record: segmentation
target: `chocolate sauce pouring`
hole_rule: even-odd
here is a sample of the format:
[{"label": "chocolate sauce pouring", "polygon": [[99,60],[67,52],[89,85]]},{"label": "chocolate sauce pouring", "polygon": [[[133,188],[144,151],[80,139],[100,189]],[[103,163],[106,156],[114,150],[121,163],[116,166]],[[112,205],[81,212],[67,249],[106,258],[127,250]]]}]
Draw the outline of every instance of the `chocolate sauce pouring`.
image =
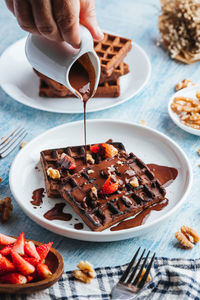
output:
[{"label": "chocolate sauce pouring", "polygon": [[[87,101],[91,98],[94,93],[95,77],[95,71],[93,66],[87,53],[83,55],[72,65],[72,66],[69,73],[69,81],[71,85],[76,91],[77,96],[82,99],[83,103],[84,115],[84,137],[85,147],[86,145],[86,109]],[[85,149],[86,151],[86,146]]]},{"label": "chocolate sauce pouring", "polygon": [[[145,222],[149,216],[152,210],[155,211],[159,211],[161,210],[168,205],[168,199],[164,199],[164,200],[145,209],[132,218],[121,222],[115,226],[111,227],[110,229],[111,231],[115,231],[127,229],[139,226],[145,223]],[[166,186],[165,187],[170,185],[176,178],[178,174],[178,170],[175,168],[165,166],[161,166],[156,164],[147,164],[147,165],[152,172],[162,185]]]}]

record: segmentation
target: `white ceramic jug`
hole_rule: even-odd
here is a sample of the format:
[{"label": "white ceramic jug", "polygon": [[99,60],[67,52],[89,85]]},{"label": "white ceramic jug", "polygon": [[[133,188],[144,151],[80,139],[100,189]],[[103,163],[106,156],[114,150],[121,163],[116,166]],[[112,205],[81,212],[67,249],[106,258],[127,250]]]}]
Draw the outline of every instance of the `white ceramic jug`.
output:
[{"label": "white ceramic jug", "polygon": [[25,50],[26,55],[28,60],[34,69],[45,75],[50,78],[62,84],[68,88],[71,92],[77,96],[76,90],[72,87],[69,81],[69,72],[74,62],[84,54],[87,53],[92,64],[95,72],[95,80],[94,89],[91,93],[92,97],[93,96],[98,86],[100,75],[101,68],[100,67],[100,62],[98,57],[94,50],[93,43],[93,39],[88,29],[81,25],[80,26],[81,42],[80,49],[74,49],[72,46],[65,42],[61,42],[57,43],[40,36],[29,34],[26,41]]}]

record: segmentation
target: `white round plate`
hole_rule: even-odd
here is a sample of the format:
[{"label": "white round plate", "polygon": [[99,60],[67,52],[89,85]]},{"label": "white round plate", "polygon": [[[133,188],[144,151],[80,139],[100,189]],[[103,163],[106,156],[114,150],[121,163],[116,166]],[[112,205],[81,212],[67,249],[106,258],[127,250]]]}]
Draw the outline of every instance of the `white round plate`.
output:
[{"label": "white round plate", "polygon": [[[35,138],[24,147],[17,155],[12,165],[10,172],[10,187],[14,197],[25,213],[37,223],[49,230],[61,235],[76,239],[101,242],[106,241],[113,241],[125,239],[140,235],[150,230],[154,227],[157,228],[158,224],[170,217],[180,206],[188,194],[192,181],[192,171],[186,156],[179,146],[166,136],[157,131],[143,126],[130,123],[108,120],[88,120],[87,125],[87,131],[88,143],[98,143],[103,142],[111,138],[115,141],[121,142],[125,145],[127,152],[133,152],[145,162],[174,167],[178,169],[178,176],[174,182],[167,188],[167,197],[170,203],[160,212],[152,211],[145,224],[134,228],[118,231],[111,231],[107,229],[101,232],[92,232],[85,224],[83,230],[75,230],[73,224],[81,221],[80,217],[75,213],[71,207],[67,204],[64,211],[71,213],[73,217],[72,221],[58,221],[60,220],[49,221],[43,217],[44,213],[53,207],[57,203],[66,201],[59,199],[51,199],[44,196],[42,206],[35,209],[31,203],[32,193],[34,190],[45,186],[40,164],[39,162],[41,150],[52,148],[63,147],[70,145],[79,145],[83,143],[83,122],[81,121],[62,125],[49,130]],[[39,166],[39,171],[34,167]],[[76,217],[79,221],[75,220]]]},{"label": "white round plate", "polygon": [[[31,66],[27,60],[24,49],[26,40],[25,38],[18,41],[5,50],[0,59],[0,85],[5,92],[14,99],[25,105],[41,110],[59,113],[83,113],[83,104],[78,98],[42,98],[38,96],[39,88],[39,78],[33,71]],[[132,48],[124,60],[129,64],[130,71],[127,75],[120,77],[121,95],[117,98],[94,98],[87,102],[87,112],[93,112],[109,108],[120,104],[128,100],[142,90],[150,77],[151,67],[149,59],[143,49],[133,42]]]},{"label": "white round plate", "polygon": [[187,126],[181,122],[179,116],[171,109],[171,105],[175,97],[183,96],[195,99],[196,97],[196,92],[199,91],[200,93],[200,85],[196,85],[194,86],[185,88],[181,90],[176,92],[170,99],[168,105],[168,112],[171,118],[176,125],[185,131],[192,134],[200,136],[200,130],[192,128],[188,126]]}]

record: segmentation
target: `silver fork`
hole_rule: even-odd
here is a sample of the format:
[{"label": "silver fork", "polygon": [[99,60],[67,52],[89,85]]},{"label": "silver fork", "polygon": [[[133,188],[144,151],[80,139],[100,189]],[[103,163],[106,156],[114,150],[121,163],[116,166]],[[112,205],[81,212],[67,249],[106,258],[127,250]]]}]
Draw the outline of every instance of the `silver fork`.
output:
[{"label": "silver fork", "polygon": [[20,127],[19,127],[16,129],[7,136],[1,139],[0,140],[0,158],[4,158],[5,157],[12,152],[15,148],[23,139],[27,134],[26,130],[24,128]]},{"label": "silver fork", "polygon": [[140,247],[135,254],[131,261],[122,275],[119,281],[113,288],[111,292],[111,299],[115,300],[119,299],[130,300],[135,298],[137,292],[143,288],[146,282],[147,278],[149,274],[155,257],[155,252],[151,259],[142,278],[141,277],[144,268],[150,253],[150,251],[149,250],[146,257],[145,257],[140,269],[139,266],[146,250],[144,249],[139,259],[135,265],[135,262],[138,254],[140,250]]}]

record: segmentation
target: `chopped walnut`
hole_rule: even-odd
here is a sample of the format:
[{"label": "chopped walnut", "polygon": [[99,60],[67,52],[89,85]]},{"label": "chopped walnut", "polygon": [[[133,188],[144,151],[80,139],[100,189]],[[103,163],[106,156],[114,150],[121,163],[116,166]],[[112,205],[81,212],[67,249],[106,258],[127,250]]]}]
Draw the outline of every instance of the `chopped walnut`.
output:
[{"label": "chopped walnut", "polygon": [[59,170],[55,169],[54,169],[51,167],[47,169],[47,174],[50,178],[55,179],[60,179],[60,175]]},{"label": "chopped walnut", "polygon": [[4,222],[8,220],[12,213],[13,207],[11,202],[11,198],[9,197],[5,197],[4,199],[0,199],[0,209],[1,221]]},{"label": "chopped walnut", "polygon": [[22,148],[28,143],[25,141],[23,141],[20,146],[20,148]]},{"label": "chopped walnut", "polygon": [[96,187],[92,187],[90,193],[91,199],[95,201],[96,199],[97,201],[98,196]]},{"label": "chopped walnut", "polygon": [[146,121],[144,120],[140,120],[140,124],[144,126],[147,126],[148,125]]},{"label": "chopped walnut", "polygon": [[123,165],[123,162],[121,161],[117,161],[117,164],[122,165]]},{"label": "chopped walnut", "polygon": [[87,171],[89,175],[90,174],[94,173],[94,170],[89,170]]},{"label": "chopped walnut", "polygon": [[139,182],[137,178],[138,177],[133,177],[130,182],[131,185],[136,188],[137,187],[139,186]]},{"label": "chopped walnut", "polygon": [[200,240],[200,236],[194,229],[184,225],[181,228],[181,232],[176,232],[175,236],[182,245],[187,248],[192,248],[194,247],[194,243],[198,243]]},{"label": "chopped walnut", "polygon": [[96,277],[96,273],[93,268],[93,267],[89,262],[85,261],[80,261],[80,263],[76,266],[81,270],[75,270],[73,273],[74,277],[86,283],[90,283],[92,279]]},{"label": "chopped walnut", "polygon": [[[140,276],[139,281],[141,280],[144,275],[146,271],[146,268],[144,268],[143,267],[142,272]],[[150,281],[151,279],[150,275],[148,275],[146,281],[146,283]]]},{"label": "chopped walnut", "polygon": [[93,159],[92,155],[87,153],[86,155],[86,159],[88,163],[93,164],[95,164],[95,160]]},{"label": "chopped walnut", "polygon": [[195,85],[192,81],[188,79],[185,79],[175,85],[175,88],[177,91],[190,86],[194,86]]}]

